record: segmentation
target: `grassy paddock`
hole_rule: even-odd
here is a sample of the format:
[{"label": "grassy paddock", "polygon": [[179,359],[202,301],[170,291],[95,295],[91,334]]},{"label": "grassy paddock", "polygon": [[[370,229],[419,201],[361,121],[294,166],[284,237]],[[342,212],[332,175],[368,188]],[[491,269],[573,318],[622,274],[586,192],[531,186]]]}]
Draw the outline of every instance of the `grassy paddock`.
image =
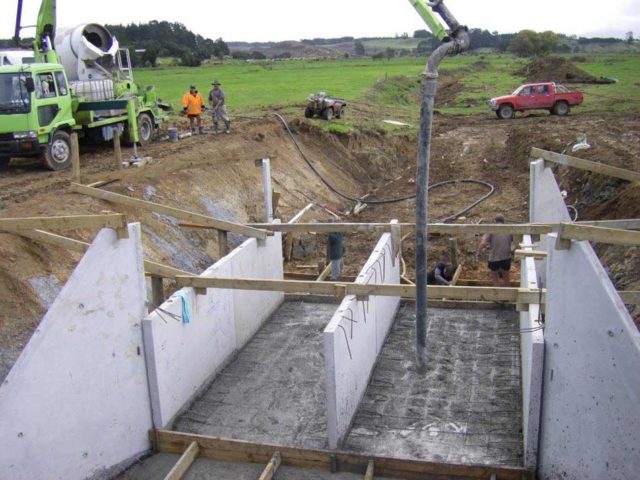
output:
[{"label": "grassy paddock", "polygon": [[[245,112],[270,106],[302,106],[308,94],[324,90],[332,95],[343,97],[352,102],[378,102],[383,105],[405,111],[413,108],[406,99],[417,98],[417,80],[414,94],[406,89],[424,69],[426,58],[403,57],[390,60],[353,59],[316,61],[306,60],[249,63],[232,61],[217,65],[194,68],[174,67],[136,70],[136,80],[143,85],[154,84],[162,100],[179,107],[181,97],[187,91],[190,84],[195,84],[206,97],[214,79],[220,80],[227,96],[230,110],[237,112]],[[514,76],[513,72],[528,62],[508,55],[485,54],[481,55],[464,55],[445,59],[440,67],[440,82],[457,81],[463,85],[455,99],[439,110],[444,113],[459,114],[487,112],[486,101],[493,96],[508,94],[524,81],[522,77]],[[619,82],[611,85],[583,85],[575,86],[586,93],[585,104],[576,111],[634,110],[640,107],[640,56],[627,54],[584,54],[586,60],[576,65],[592,75],[617,78]],[[385,90],[381,95],[371,95],[373,88]],[[397,81],[398,76],[408,77],[407,82]]]}]

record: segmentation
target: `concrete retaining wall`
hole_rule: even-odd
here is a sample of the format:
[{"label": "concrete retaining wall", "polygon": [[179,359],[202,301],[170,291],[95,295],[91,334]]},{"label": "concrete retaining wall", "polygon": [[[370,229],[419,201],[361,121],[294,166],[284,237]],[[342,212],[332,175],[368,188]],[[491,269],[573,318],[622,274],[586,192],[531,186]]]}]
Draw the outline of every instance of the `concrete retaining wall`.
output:
[{"label": "concrete retaining wall", "polygon": [[[400,301],[399,297],[370,296],[368,301],[351,295],[345,297],[324,332],[324,354],[326,369],[327,423],[330,448],[336,448],[340,445],[352,422],[358,406],[365,392],[379,353],[395,317]],[[384,233],[381,237],[372,254],[356,279],[357,283],[400,283],[400,257],[393,257],[392,239],[390,233]]]},{"label": "concrete retaining wall", "polygon": [[[258,292],[238,290],[208,289],[205,295],[196,295],[193,288],[182,288],[186,296],[191,320],[189,324],[182,321],[183,299],[176,297],[170,298],[143,320],[143,326],[147,358],[154,427],[167,428],[174,418],[201,390],[230,359],[251,337],[283,301],[284,295],[279,292]],[[281,236],[278,232],[262,243],[250,238],[201,274],[207,277],[222,277],[283,279]]]},{"label": "concrete retaining wall", "polygon": [[[589,242],[574,242],[569,250],[550,250],[547,271],[548,284],[545,338],[546,345],[539,467],[539,476],[543,479],[636,479],[640,468],[640,350],[640,335]],[[555,234],[549,236],[551,241],[555,241]]]},{"label": "concrete retaining wall", "polygon": [[[524,466],[528,468],[535,468],[537,463],[538,444],[542,388],[542,382],[544,359],[544,338],[540,314],[542,309],[536,304],[530,304],[527,310],[520,312],[520,347],[522,378],[522,405],[524,456]],[[521,264],[521,288],[538,288],[537,273],[533,257],[527,257]],[[524,235],[523,244],[531,244],[532,240],[529,235]]]},{"label": "concrete retaining wall", "polygon": [[151,427],[149,397],[140,323],[145,314],[145,287],[139,224],[130,224],[128,239],[118,239],[114,230],[106,229],[100,231],[43,319],[0,388],[0,477],[21,480],[64,478],[68,479],[109,478],[149,448],[148,431]]},{"label": "concrete retaining wall", "polygon": [[[637,407],[640,401],[640,335],[589,242],[573,242],[569,250],[555,250],[556,233],[541,237],[541,248],[546,249],[549,255],[544,263],[547,271],[541,271],[538,263],[538,274],[546,278],[547,295],[542,403],[538,460],[538,475],[541,480],[569,479],[634,479],[640,469],[640,411]],[[530,213],[532,222],[562,222],[571,221],[551,169],[545,168],[542,159],[531,163],[531,198]]]}]

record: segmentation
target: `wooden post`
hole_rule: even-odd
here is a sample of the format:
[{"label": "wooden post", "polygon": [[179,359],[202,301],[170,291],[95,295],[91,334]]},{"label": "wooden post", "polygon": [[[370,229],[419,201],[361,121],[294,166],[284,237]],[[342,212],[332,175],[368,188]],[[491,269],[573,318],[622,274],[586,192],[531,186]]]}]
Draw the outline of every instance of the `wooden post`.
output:
[{"label": "wooden post", "polygon": [[364,478],[364,480],[373,480],[374,476],[374,461],[370,460],[368,463]]},{"label": "wooden post", "polygon": [[150,304],[150,311],[161,305],[164,301],[163,278],[152,274],[151,279],[152,306]]},{"label": "wooden post", "polygon": [[218,251],[220,259],[221,258],[228,254],[228,232],[223,230],[217,230],[218,242]]},{"label": "wooden post", "polygon": [[75,132],[71,134],[71,144],[72,166],[72,182],[77,183],[81,183],[80,159],[78,137]]},{"label": "wooden post", "polygon": [[180,480],[198,455],[199,451],[199,447],[197,442],[193,441],[185,451],[174,466],[170,471],[165,477],[165,480]]},{"label": "wooden post", "polygon": [[448,243],[449,241],[449,246],[450,260],[452,264],[453,269],[454,273],[457,269],[459,264],[458,253],[458,246],[457,239],[455,238],[449,238]]},{"label": "wooden post", "polygon": [[277,450],[272,456],[269,462],[266,466],[258,480],[271,480],[275,474],[281,463],[281,455]]},{"label": "wooden post", "polygon": [[112,128],[115,164],[116,169],[123,169],[122,160],[122,155],[120,139],[120,129],[116,127],[117,128]]}]

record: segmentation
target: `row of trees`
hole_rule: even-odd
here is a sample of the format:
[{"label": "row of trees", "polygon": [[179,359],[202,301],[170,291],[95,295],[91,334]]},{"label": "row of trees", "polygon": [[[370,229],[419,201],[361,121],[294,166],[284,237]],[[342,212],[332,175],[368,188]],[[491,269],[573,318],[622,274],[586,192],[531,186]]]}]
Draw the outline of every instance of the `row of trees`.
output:
[{"label": "row of trees", "polygon": [[110,25],[105,25],[118,39],[120,44],[128,46],[132,50],[138,50],[142,52],[133,56],[134,63],[139,63],[155,66],[158,57],[169,56],[179,58],[184,66],[199,66],[203,60],[214,57],[221,58],[230,54],[230,50],[222,38],[215,40],[209,39],[193,33],[180,23],[152,21],[146,24]]}]

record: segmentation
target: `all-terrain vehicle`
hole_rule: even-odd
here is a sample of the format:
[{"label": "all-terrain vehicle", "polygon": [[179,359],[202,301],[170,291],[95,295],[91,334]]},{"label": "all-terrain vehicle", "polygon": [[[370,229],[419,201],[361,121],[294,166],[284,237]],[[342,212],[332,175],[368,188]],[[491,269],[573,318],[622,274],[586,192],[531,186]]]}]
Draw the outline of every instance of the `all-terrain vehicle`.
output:
[{"label": "all-terrain vehicle", "polygon": [[342,99],[333,98],[329,96],[324,92],[320,92],[316,94],[310,94],[307,99],[307,104],[305,110],[305,118],[311,118],[316,115],[320,116],[326,120],[330,120],[334,117],[339,119],[344,115],[347,102]]}]

